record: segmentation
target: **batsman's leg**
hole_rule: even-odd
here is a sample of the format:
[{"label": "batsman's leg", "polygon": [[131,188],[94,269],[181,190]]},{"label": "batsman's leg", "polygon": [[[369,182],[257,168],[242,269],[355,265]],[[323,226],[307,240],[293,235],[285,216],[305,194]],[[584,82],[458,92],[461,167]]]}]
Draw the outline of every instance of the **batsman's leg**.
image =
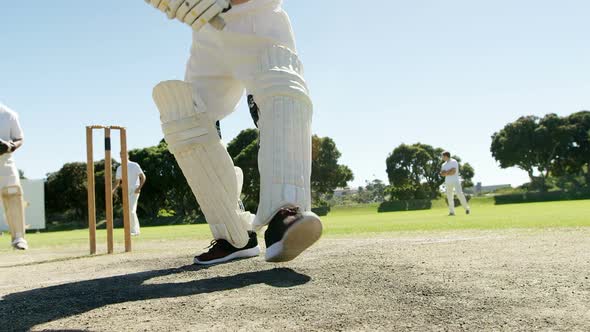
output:
[{"label": "batsman's leg", "polygon": [[307,86],[302,75],[302,66],[296,54],[287,48],[280,46],[274,46],[264,50],[259,59],[258,72],[249,89],[259,110],[260,148],[258,159],[261,181],[260,201],[254,226],[260,227],[270,225],[265,235],[267,246],[266,261],[287,261],[294,258],[320,238],[322,231],[322,226],[318,217],[311,212],[310,178],[311,174],[311,139],[312,105]]},{"label": "batsman's leg", "polygon": [[307,86],[301,74],[301,65],[296,55],[286,48],[278,46],[267,49],[261,57],[260,72],[251,89],[252,95],[259,109],[260,146],[259,157],[259,166],[261,178],[261,189],[259,206],[255,222],[256,226],[267,225],[279,209],[287,205],[295,205],[308,212],[311,208],[310,178],[311,174],[311,137],[312,103],[309,97]]},{"label": "batsman's leg", "polygon": [[12,186],[7,186],[2,189],[2,199],[6,217],[11,232],[13,248],[24,250],[29,247],[24,239],[25,235],[25,219],[22,189],[20,185],[10,185]]},{"label": "batsman's leg", "polygon": [[245,247],[250,239],[248,232],[251,228],[251,214],[243,211],[239,207],[237,194],[238,186],[236,173],[232,160],[219,137],[216,125],[216,120],[200,97],[193,93],[192,84],[181,81],[165,81],[155,87],[153,97],[160,111],[163,131],[170,150],[174,155],[199,203],[216,240],[224,239],[237,248]]}]

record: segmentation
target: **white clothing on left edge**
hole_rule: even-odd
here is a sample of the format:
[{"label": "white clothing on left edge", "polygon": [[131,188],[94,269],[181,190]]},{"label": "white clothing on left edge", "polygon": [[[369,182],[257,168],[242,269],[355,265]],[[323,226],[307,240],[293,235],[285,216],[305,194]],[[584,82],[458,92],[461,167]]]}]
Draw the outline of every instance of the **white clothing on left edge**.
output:
[{"label": "white clothing on left edge", "polygon": [[[0,103],[0,140],[9,141],[25,138],[19,122],[17,113]],[[0,185],[6,186],[7,185],[17,185],[19,176],[14,160],[11,153],[6,153],[0,157],[0,181]]]},{"label": "white clothing on left edge", "polygon": [[[27,247],[24,237],[26,233],[23,196],[18,170],[12,157],[12,153],[6,153],[0,157],[0,204],[6,220],[10,229],[14,248],[22,249]],[[0,103],[0,138],[5,141],[11,141],[25,138],[19,122],[17,113]]]}]

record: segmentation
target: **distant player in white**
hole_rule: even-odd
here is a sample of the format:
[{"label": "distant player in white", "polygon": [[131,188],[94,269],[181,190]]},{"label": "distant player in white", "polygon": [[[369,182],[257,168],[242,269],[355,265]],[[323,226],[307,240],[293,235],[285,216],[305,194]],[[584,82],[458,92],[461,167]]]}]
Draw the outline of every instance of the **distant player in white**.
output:
[{"label": "distant player in white", "polygon": [[[131,235],[136,236],[140,235],[140,226],[137,214],[137,209],[138,201],[142,187],[146,184],[146,177],[139,164],[131,161],[128,161],[128,191],[130,215],[130,229]],[[122,166],[119,166],[116,171],[116,183],[113,192],[117,190],[122,184]]]},{"label": "distant player in white", "polygon": [[455,214],[454,194],[456,194],[460,201],[462,206],[466,210],[466,214],[470,214],[470,208],[464,195],[462,189],[459,170],[459,164],[455,159],[451,158],[451,154],[448,152],[443,152],[442,156],[444,163],[441,170],[440,175],[445,177],[445,184],[450,216],[454,216]]},{"label": "distant player in white", "polygon": [[[153,97],[159,109],[165,138],[198,201],[212,232],[214,240],[209,251],[194,258],[195,264],[216,264],[239,258],[257,256],[260,252],[255,231],[268,226],[265,234],[267,262],[291,261],[320,238],[322,227],[319,217],[311,212],[310,176],[311,172],[311,127],[313,107],[297,51],[289,17],[282,7],[282,0],[145,0],[168,16],[192,27],[193,41],[184,81],[168,81],[160,83],[154,90]],[[234,169],[233,162],[221,140],[216,123],[234,111],[246,90],[251,112],[260,132],[259,169],[261,177],[259,206],[255,217],[240,208],[241,171]],[[219,16],[227,25],[219,24]]]},{"label": "distant player in white", "polygon": [[19,174],[12,155],[23,143],[24,135],[19,122],[17,113],[0,103],[0,187],[2,204],[5,216],[10,229],[13,249],[24,250],[28,249],[28,245],[25,239],[25,228],[24,205]]}]

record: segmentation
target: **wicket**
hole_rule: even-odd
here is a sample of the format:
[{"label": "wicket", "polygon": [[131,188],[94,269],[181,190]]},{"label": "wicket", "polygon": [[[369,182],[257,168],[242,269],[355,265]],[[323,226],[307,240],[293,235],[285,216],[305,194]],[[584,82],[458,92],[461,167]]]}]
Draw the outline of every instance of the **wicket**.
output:
[{"label": "wicket", "polygon": [[96,213],[95,190],[95,183],[93,137],[94,130],[99,130],[104,129],[105,149],[105,199],[106,205],[105,210],[106,216],[107,238],[107,248],[108,254],[112,254],[114,247],[113,228],[114,230],[113,207],[113,199],[112,186],[113,184],[111,146],[111,132],[118,129],[120,136],[120,145],[121,149],[122,183],[123,214],[124,228],[125,252],[131,252],[130,218],[128,188],[128,164],[127,149],[126,128],[118,126],[108,126],[94,125],[86,127],[87,165],[88,214],[88,218],[90,242],[90,255],[96,254]]}]

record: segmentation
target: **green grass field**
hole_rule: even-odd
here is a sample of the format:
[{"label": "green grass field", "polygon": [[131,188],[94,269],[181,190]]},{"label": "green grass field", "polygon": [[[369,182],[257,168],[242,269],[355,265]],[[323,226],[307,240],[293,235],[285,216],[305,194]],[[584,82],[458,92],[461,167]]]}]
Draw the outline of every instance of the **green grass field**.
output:
[{"label": "green grass field", "polygon": [[[448,217],[443,201],[436,202],[432,210],[404,212],[376,213],[377,205],[334,208],[329,216],[323,218],[326,237],[349,236],[368,236],[381,233],[394,232],[429,231],[447,231],[469,229],[491,230],[496,229],[519,228],[581,227],[590,226],[590,200],[506,205],[495,206],[492,199],[484,198],[471,200],[472,214],[466,217],[462,208],[457,208],[457,217]],[[143,241],[198,240],[210,240],[210,233],[207,225],[178,225],[174,226],[142,227],[142,236],[133,240],[139,242]],[[28,239],[32,248],[45,248],[88,245],[88,230],[76,230],[59,232],[28,234]],[[106,243],[106,234],[104,230],[98,230],[98,243]],[[117,229],[115,235],[118,246],[122,241],[122,229]],[[10,250],[5,246],[0,246],[0,252]]]}]

